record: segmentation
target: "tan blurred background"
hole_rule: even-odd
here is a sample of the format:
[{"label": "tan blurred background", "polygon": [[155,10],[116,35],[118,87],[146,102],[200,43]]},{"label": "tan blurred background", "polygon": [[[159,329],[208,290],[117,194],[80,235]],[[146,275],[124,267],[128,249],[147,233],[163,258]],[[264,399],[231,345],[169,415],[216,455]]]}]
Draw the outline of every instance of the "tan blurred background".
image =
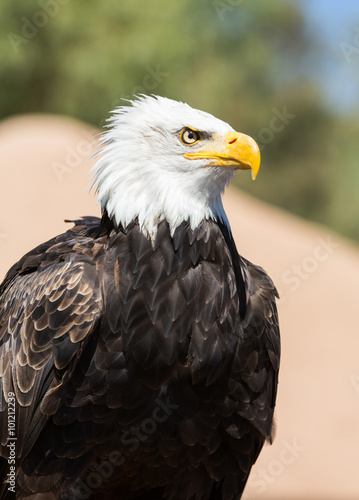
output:
[{"label": "tan blurred background", "polygon": [[256,137],[262,151],[262,169],[254,184],[244,172],[239,175],[225,197],[225,203],[240,254],[265,268],[274,280],[281,294],[279,306],[283,348],[277,415],[277,435],[273,445],[264,449],[252,473],[244,498],[248,500],[353,500],[359,498],[359,343],[358,312],[359,254],[359,207],[358,133],[359,3],[349,0],[332,2],[233,0],[167,2],[163,0],[120,2],[95,2],[56,0],[33,2],[3,0],[0,7],[0,25],[4,36],[0,37],[0,113],[3,120],[0,124],[0,280],[10,266],[28,250],[67,228],[63,220],[100,213],[93,196],[88,194],[93,137],[103,127],[109,110],[136,93],[154,93],[186,101],[227,121],[237,129]]}]

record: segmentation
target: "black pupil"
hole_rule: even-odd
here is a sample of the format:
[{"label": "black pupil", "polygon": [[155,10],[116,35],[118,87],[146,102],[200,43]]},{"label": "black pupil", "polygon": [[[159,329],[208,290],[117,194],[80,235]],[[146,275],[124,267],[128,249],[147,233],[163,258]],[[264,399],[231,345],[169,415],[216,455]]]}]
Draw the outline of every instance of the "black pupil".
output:
[{"label": "black pupil", "polygon": [[186,135],[187,137],[186,136],[187,141],[192,142],[193,140],[193,142],[197,140],[197,135],[194,131],[190,130],[188,130]]}]

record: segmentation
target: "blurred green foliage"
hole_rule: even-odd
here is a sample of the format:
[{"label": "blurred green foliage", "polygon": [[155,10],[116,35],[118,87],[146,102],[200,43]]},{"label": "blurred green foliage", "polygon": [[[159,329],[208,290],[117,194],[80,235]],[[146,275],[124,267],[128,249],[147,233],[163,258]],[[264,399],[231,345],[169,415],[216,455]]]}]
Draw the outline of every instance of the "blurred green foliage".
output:
[{"label": "blurred green foliage", "polygon": [[310,69],[322,55],[316,40],[309,36],[301,13],[294,1],[282,0],[205,0],[170,2],[163,0],[121,0],[108,0],[104,2],[93,0],[2,0],[0,7],[0,82],[0,116],[31,112],[46,112],[70,115],[102,127],[108,111],[121,103],[121,98],[129,98],[138,93],[154,93],[185,101],[195,107],[206,110],[227,121],[235,128],[256,137],[261,146],[263,159],[261,172],[256,183],[250,183],[249,176],[239,175],[236,182],[255,195],[305,217],[324,223],[349,236],[359,240],[357,217],[359,201],[355,188],[359,180],[359,171],[355,162],[358,125],[353,119],[334,115],[322,105],[320,84],[312,79]]}]

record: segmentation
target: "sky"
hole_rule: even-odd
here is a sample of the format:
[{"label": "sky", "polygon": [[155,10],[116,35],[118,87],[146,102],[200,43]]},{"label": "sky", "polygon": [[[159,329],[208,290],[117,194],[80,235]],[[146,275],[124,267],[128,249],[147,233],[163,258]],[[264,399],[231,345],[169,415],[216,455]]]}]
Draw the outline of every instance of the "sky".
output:
[{"label": "sky", "polygon": [[305,15],[309,32],[316,34],[323,46],[323,56],[320,60],[320,64],[315,70],[315,77],[324,83],[325,93],[324,99],[331,108],[337,111],[346,113],[355,107],[359,107],[359,0],[295,0]]}]

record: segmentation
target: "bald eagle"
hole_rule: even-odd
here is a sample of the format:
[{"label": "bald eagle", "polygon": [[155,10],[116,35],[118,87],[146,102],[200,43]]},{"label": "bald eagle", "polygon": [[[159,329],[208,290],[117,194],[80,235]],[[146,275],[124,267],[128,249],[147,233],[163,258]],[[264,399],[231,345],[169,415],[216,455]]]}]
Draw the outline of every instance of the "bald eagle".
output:
[{"label": "bald eagle", "polygon": [[238,254],[220,196],[237,169],[251,169],[254,179],[259,169],[260,153],[254,139],[233,130],[227,123],[179,102],[156,96],[143,96],[114,111],[109,128],[103,135],[93,173],[103,218],[87,217],[74,221],[74,227],[30,251],[10,269],[0,287],[1,462],[2,498],[25,498],[35,493],[48,493],[59,500],[106,499],[228,500],[240,498],[249,474],[265,441],[272,441],[280,351],[275,287],[265,272]]}]

